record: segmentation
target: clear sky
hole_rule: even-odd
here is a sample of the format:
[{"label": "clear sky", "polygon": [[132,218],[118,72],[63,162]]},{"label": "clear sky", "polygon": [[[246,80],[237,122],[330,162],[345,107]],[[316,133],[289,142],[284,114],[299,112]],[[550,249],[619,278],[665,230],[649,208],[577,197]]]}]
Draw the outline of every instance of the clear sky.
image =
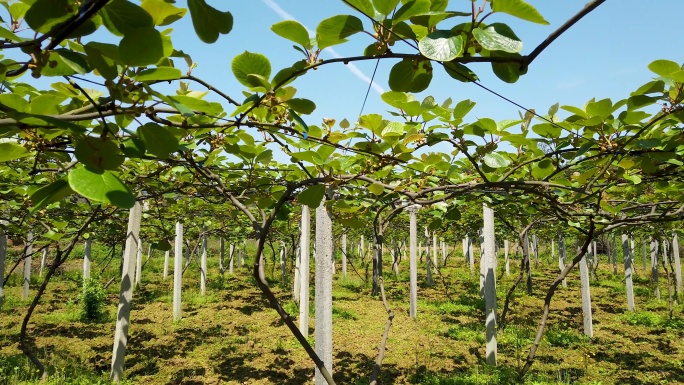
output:
[{"label": "clear sky", "polygon": [[[578,23],[544,51],[529,68],[529,72],[514,84],[506,84],[494,76],[488,64],[470,64],[483,84],[530,108],[544,113],[553,103],[582,105],[592,97],[620,99],[653,77],[646,67],[652,60],[665,58],[684,63],[684,37],[680,31],[681,17],[684,13],[684,0],[647,1],[641,0],[609,0]],[[261,0],[239,1],[212,0],[208,2],[220,10],[231,10],[235,20],[232,32],[211,45],[200,42],[192,32],[189,17],[176,25],[173,35],[174,46],[190,54],[199,65],[192,74],[206,79],[238,99],[243,88],[235,81],[230,69],[230,62],[234,56],[246,50],[264,54],[272,61],[273,73],[301,59],[301,54],[293,49],[291,43],[270,31],[271,25],[286,18],[294,18],[311,30],[324,18],[345,13],[360,17],[368,29],[371,23],[339,0]],[[361,78],[371,76],[376,61],[355,63],[356,70],[342,64],[333,64],[307,74],[292,83],[299,90],[298,96],[314,100],[318,107],[315,113],[305,118],[311,124],[319,124],[322,117],[355,121],[369,83]],[[436,68],[431,87],[417,98],[433,94],[439,102],[449,97],[456,101],[470,98],[478,103],[471,116],[501,119],[517,119],[519,109],[472,85],[458,82],[447,76],[441,68]],[[588,0],[528,0],[551,24],[547,26],[534,24],[503,14],[491,15],[489,22],[499,21],[509,24],[524,43],[523,53],[528,53],[550,33],[582,8]],[[383,112],[390,108],[381,101],[378,90],[389,90],[386,79],[395,60],[381,60],[376,78],[377,85],[371,91],[364,112]],[[344,56],[360,55],[372,39],[363,33],[351,37],[349,43],[333,47],[338,54]],[[449,10],[469,10],[470,0],[452,0]],[[413,52],[412,48],[397,45],[392,49],[396,52]],[[335,54],[325,51],[322,58],[331,58]],[[449,27],[450,20],[443,25]]]}]

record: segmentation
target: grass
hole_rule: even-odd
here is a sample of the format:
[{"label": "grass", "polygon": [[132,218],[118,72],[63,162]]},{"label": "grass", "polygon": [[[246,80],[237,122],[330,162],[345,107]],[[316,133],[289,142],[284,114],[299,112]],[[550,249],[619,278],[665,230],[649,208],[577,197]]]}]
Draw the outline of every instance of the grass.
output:
[{"label": "grass", "polygon": [[[208,295],[199,294],[199,274],[194,264],[183,276],[182,319],[173,324],[171,306],[173,278],[161,280],[163,253],[156,252],[143,272],[142,287],[134,292],[126,370],[127,382],[141,383],[309,384],[313,373],[311,360],[255,286],[249,267],[236,269],[234,275],[218,276],[217,255],[212,248],[209,256]],[[395,279],[387,258],[385,286],[388,301],[395,314],[380,378],[382,384],[513,384],[534,338],[546,288],[557,274],[556,264],[544,256],[534,274],[534,295],[526,295],[523,284],[515,293],[509,312],[507,327],[498,333],[499,368],[484,366],[484,304],[480,297],[477,273],[471,276],[461,258],[452,258],[433,287],[419,287],[418,319],[408,317],[408,261],[402,261],[400,279]],[[612,266],[601,263],[598,282],[592,280],[595,338],[590,340],[583,336],[577,271],[570,273],[568,289],[559,288],[553,302],[545,337],[525,384],[610,384],[683,383],[684,335],[683,304],[675,308],[675,318],[669,320],[667,302],[653,300],[647,271],[636,270],[635,281],[638,313],[627,313],[623,294],[617,294],[624,277],[612,275]],[[118,300],[118,284],[112,284],[106,291],[105,305],[109,316],[99,323],[82,323],[77,298],[81,292],[80,257],[76,256],[52,281],[29,326],[29,337],[39,358],[49,368],[50,384],[89,384],[108,383],[113,328]],[[334,376],[339,384],[367,384],[387,318],[382,302],[370,296],[370,286],[350,272],[345,280],[338,275],[333,282]],[[29,302],[16,299],[21,295],[20,279],[10,279],[6,287],[6,303],[0,315],[0,385],[40,383],[32,366],[16,347],[21,321]],[[291,299],[291,283],[281,286],[278,279],[271,287],[286,311],[297,320],[299,308]],[[511,261],[511,276],[498,281],[499,307],[516,274],[520,261]],[[314,345],[314,286],[312,278],[308,341]],[[118,275],[118,258],[100,277],[102,283]],[[104,259],[105,250],[95,258],[95,266]],[[419,271],[419,282],[426,280],[423,267]],[[666,293],[665,284],[661,282],[661,292]],[[270,272],[270,258],[265,269]]]}]

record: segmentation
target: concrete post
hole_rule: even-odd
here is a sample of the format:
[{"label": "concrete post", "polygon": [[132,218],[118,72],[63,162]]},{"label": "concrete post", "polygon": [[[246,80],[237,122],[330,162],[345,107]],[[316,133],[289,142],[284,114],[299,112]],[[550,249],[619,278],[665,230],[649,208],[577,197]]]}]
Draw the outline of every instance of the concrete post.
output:
[{"label": "concrete post", "polygon": [[42,277],[43,275],[44,269],[47,263],[48,247],[45,247],[42,251],[42,255],[39,273],[39,277]]},{"label": "concrete post", "polygon": [[32,263],[33,241],[33,232],[29,231],[27,234],[26,245],[26,255],[24,260],[23,279],[23,286],[22,299],[27,300],[29,296],[30,279]]},{"label": "concrete post", "polygon": [[[559,266],[559,270],[562,271],[565,269],[566,255],[566,248],[564,236],[563,234],[559,234],[559,261],[558,259]],[[567,280],[563,278],[562,285],[563,288],[567,288]]]},{"label": "concrete post", "polygon": [[[324,363],[325,367],[332,376],[333,352],[332,309],[332,265],[333,243],[331,215],[326,206],[325,197],[316,209],[316,220],[315,239],[317,257],[315,261],[316,266],[315,275],[315,349],[318,356]],[[315,372],[315,385],[324,385],[328,383],[316,367]]]},{"label": "concrete post", "polygon": [[629,240],[627,234],[622,234],[622,242],[623,256],[625,272],[625,279],[628,311],[635,311],[635,305],[633,289],[632,264],[631,254],[631,250],[629,246]]},{"label": "concrete post", "polygon": [[496,313],[496,271],[495,273],[496,263],[495,228],[494,223],[494,211],[485,204],[483,206],[483,219],[484,225],[483,229],[484,247],[485,283],[484,287],[486,327],[486,361],[488,365],[497,366]]},{"label": "concrete post", "polygon": [[672,243],[674,264],[675,270],[675,276],[677,292],[681,295],[683,287],[682,275],[681,262],[679,252],[678,239],[678,235],[674,232]]},{"label": "concrete post", "polygon": [[168,273],[170,252],[171,251],[167,250],[164,255],[164,260],[163,275],[163,279],[165,282],[168,277]]},{"label": "concrete post", "polygon": [[306,337],[308,336],[309,320],[309,287],[310,253],[310,207],[302,204],[301,211],[301,216],[300,263],[300,287],[299,298],[300,302],[299,311],[299,331]]},{"label": "concrete post", "polygon": [[203,231],[202,238],[202,245],[200,263],[200,286],[202,296],[206,295],[207,273],[207,267],[208,239],[206,226],[203,226],[202,233]]},{"label": "concrete post", "polygon": [[90,239],[86,240],[85,239],[84,249],[83,272],[83,276],[84,282],[88,280],[90,278],[91,268],[91,245],[92,241]]},{"label": "concrete post", "polygon": [[658,247],[659,245],[657,240],[651,237],[650,246],[651,268],[651,280],[654,287],[654,293],[657,299],[660,300],[660,291],[658,283]]},{"label": "concrete post", "polygon": [[137,201],[130,210],[128,225],[126,236],[126,244],[124,252],[122,276],[119,303],[118,307],[113,348],[113,353],[110,376],[113,382],[119,383],[123,377],[125,356],[128,339],[128,331],[130,319],[131,301],[132,301],[135,269],[135,263],[134,259],[140,246],[139,232],[142,214],[142,205]]},{"label": "concrete post", "polygon": [[508,277],[510,274],[510,270],[509,251],[509,242],[508,240],[504,240],[504,244],[505,264],[505,272]]},{"label": "concrete post", "polygon": [[409,212],[410,216],[409,243],[410,282],[410,318],[415,319],[417,316],[417,241],[417,216],[416,216],[419,206],[415,205],[407,208]]},{"label": "concrete post", "polygon": [[173,302],[173,321],[175,322],[180,320],[181,316],[181,296],[182,284],[183,262],[183,224],[177,221],[176,226],[174,269],[174,279]]},{"label": "concrete post", "polygon": [[4,301],[4,275],[5,271],[6,249],[6,235],[4,231],[0,230],[0,310],[1,312]]},{"label": "concrete post", "polygon": [[342,237],[342,241],[341,239],[342,244],[341,249],[342,247],[342,274],[343,278],[346,278],[347,272],[347,234],[343,232]]},{"label": "concrete post", "polygon": [[[580,270],[581,290],[582,304],[583,316],[584,334],[592,339],[593,336],[593,327],[592,314],[590,290],[589,272],[587,262],[587,252],[582,258],[579,263]],[[578,247],[578,252],[580,251]]]}]

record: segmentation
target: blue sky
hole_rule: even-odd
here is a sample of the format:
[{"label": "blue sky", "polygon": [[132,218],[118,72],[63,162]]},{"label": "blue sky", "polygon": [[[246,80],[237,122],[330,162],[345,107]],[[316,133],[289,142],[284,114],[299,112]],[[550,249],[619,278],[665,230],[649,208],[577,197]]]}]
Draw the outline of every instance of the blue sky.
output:
[{"label": "blue sky", "polygon": [[[609,0],[578,23],[544,51],[529,68],[529,72],[514,84],[506,84],[493,75],[488,64],[470,64],[483,84],[528,107],[544,113],[553,103],[582,105],[592,97],[621,99],[652,77],[646,66],[653,60],[665,58],[684,63],[684,39],[679,28],[684,8],[684,0],[666,0],[655,2],[639,0]],[[264,54],[272,61],[273,73],[301,59],[301,54],[293,49],[291,43],[269,31],[271,25],[291,16],[313,31],[322,19],[341,13],[358,15],[369,29],[371,23],[339,0],[264,0],[236,1],[214,0],[209,3],[222,10],[231,10],[235,20],[233,31],[227,35],[222,35],[216,43],[209,45],[200,42],[192,32],[189,18],[175,25],[173,36],[174,46],[190,54],[199,65],[192,74],[208,80],[240,100],[242,88],[234,79],[230,70],[230,62],[234,56],[246,50]],[[343,64],[333,64],[307,74],[293,84],[298,90],[298,96],[314,100],[318,107],[315,113],[305,119],[311,124],[317,124],[325,117],[355,121],[369,84],[360,77],[372,75],[375,61],[355,63],[361,76]],[[523,53],[528,53],[550,33],[582,8],[588,0],[528,0],[551,24],[547,26],[534,24],[503,14],[490,16],[489,22],[499,21],[509,24],[524,43]],[[478,103],[471,116],[499,119],[516,119],[519,109],[472,85],[455,81],[438,68],[429,90],[417,96],[434,95],[439,102],[450,96],[454,101],[470,99]],[[371,91],[364,113],[381,112],[390,109],[380,99],[378,89],[390,90],[387,84],[388,73],[395,60],[382,60],[376,75],[377,86]],[[358,34],[351,37],[348,43],[333,47],[342,56],[360,55],[372,39],[367,35]],[[449,10],[467,10],[471,4],[469,0],[452,0]],[[413,52],[412,48],[396,45],[394,51]],[[323,58],[334,57],[328,52],[324,52]],[[450,27],[448,20],[443,26]]]}]

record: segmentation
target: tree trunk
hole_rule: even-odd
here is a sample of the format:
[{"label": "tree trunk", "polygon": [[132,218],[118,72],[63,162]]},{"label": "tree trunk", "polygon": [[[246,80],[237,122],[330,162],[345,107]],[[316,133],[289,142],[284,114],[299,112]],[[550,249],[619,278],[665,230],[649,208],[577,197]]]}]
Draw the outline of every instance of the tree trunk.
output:
[{"label": "tree trunk", "polygon": [[372,296],[380,295],[379,284],[379,280],[382,276],[382,261],[383,237],[383,233],[376,228],[374,229],[373,258],[373,267],[372,290]]},{"label": "tree trunk", "polygon": [[142,205],[137,201],[130,210],[125,246],[120,294],[113,348],[113,353],[110,376],[112,380],[117,383],[121,381],[123,377],[125,357],[128,339],[128,332],[135,271],[136,266],[134,259],[140,247],[140,240],[139,235],[142,213]]}]

